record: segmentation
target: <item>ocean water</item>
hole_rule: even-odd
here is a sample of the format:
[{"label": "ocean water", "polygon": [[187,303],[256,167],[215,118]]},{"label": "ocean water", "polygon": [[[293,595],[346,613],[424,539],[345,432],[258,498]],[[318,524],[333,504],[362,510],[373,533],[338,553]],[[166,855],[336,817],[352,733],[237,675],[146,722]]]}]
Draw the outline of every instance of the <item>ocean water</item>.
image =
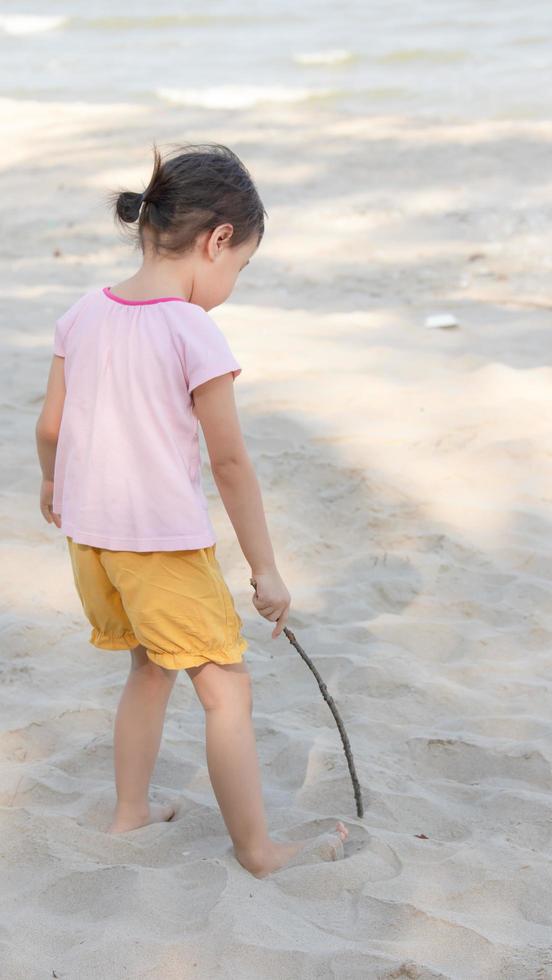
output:
[{"label": "ocean water", "polygon": [[269,0],[255,4],[241,0],[209,0],[199,3],[97,0],[51,3],[0,2],[0,97],[18,100],[160,103],[230,111],[256,106],[304,102],[330,105],[342,113],[401,113],[449,118],[541,118],[550,116],[552,53],[552,3],[541,0],[520,5],[509,0],[484,4],[479,0],[411,0],[364,0],[305,0],[300,5],[286,0]]}]

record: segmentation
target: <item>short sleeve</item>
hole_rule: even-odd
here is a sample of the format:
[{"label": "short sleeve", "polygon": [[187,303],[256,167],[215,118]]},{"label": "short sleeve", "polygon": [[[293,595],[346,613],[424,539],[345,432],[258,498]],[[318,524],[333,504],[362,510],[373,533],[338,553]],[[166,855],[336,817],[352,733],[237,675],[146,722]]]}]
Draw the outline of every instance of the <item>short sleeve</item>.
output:
[{"label": "short sleeve", "polygon": [[79,312],[84,302],[93,290],[90,290],[78,298],[55,322],[53,345],[53,354],[60,356],[65,357],[67,348],[66,342],[69,331],[76,321]]},{"label": "short sleeve", "polygon": [[67,324],[66,320],[67,314],[63,314],[55,323],[53,349],[53,353],[58,356],[65,357],[65,332],[67,328]]},{"label": "short sleeve", "polygon": [[202,308],[196,307],[196,313],[186,325],[184,344],[184,354],[186,378],[189,392],[199,385],[211,379],[229,372],[233,373],[233,381],[241,373],[242,369],[233,353],[225,336],[213,319]]}]

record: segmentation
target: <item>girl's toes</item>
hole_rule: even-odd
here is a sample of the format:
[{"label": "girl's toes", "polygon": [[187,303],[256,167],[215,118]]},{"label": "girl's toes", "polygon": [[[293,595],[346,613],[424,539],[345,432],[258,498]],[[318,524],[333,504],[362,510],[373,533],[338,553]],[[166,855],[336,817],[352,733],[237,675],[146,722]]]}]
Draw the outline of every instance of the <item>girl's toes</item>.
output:
[{"label": "girl's toes", "polygon": [[342,840],[345,840],[348,836],[349,832],[347,828],[341,820],[336,823],[336,829],[340,835]]}]

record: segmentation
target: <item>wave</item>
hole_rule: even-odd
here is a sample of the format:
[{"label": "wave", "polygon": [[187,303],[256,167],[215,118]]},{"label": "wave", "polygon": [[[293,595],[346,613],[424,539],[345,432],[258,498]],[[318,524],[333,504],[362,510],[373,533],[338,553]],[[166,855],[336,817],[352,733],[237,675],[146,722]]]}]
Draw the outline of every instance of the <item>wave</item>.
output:
[{"label": "wave", "polygon": [[250,14],[229,14],[217,13],[189,14],[141,15],[117,15],[79,19],[79,25],[88,28],[95,29],[118,30],[163,29],[169,27],[208,27],[225,24],[232,25],[252,25],[260,23],[265,24],[278,18],[274,17]]},{"label": "wave", "polygon": [[308,65],[335,65],[347,63],[355,60],[356,57],[353,52],[346,49],[335,49],[331,50],[308,53],[300,53],[293,55],[293,61],[299,64]]},{"label": "wave", "polygon": [[247,108],[268,102],[281,104],[302,102],[317,99],[326,99],[334,97],[340,94],[337,90],[333,89],[322,90],[290,88],[285,86],[260,88],[259,86],[226,86],[210,87],[212,88],[190,89],[158,88],[154,92],[161,100],[174,104],[217,109],[224,108],[228,109]]},{"label": "wave", "polygon": [[375,58],[375,61],[384,64],[404,64],[420,62],[425,63],[441,64],[453,63],[465,60],[468,56],[468,52],[463,49],[448,49],[444,48],[436,49],[398,49],[390,51],[384,55]]},{"label": "wave", "polygon": [[144,16],[133,16],[117,15],[102,17],[89,17],[53,15],[7,15],[0,14],[0,31],[12,35],[28,35],[57,29],[70,23],[73,28],[84,30],[110,30],[119,31],[161,29],[175,27],[207,27],[226,24],[232,26],[241,25],[245,27],[257,24],[266,24],[279,19],[268,15],[240,14],[191,14]]},{"label": "wave", "polygon": [[18,15],[0,15],[0,30],[7,34],[14,35],[25,35],[53,30],[65,25],[69,22],[70,18],[64,16]]}]

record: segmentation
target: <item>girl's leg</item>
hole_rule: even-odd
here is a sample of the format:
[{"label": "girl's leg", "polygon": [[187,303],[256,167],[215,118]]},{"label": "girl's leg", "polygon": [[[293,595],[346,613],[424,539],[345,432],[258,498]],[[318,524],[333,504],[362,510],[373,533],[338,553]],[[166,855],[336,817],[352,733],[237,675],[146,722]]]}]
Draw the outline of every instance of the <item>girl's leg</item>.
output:
[{"label": "girl's leg", "polygon": [[[306,840],[283,843],[271,840],[267,831],[267,824],[262,795],[260,771],[252,719],[252,704],[251,681],[246,664],[242,662],[237,664],[220,665],[210,662],[187,670],[205,711],[206,723],[206,751],[208,771],[221,812],[234,846],[234,853],[240,863],[255,876],[261,877],[283,866],[301,850]],[[337,830],[343,841],[348,833],[343,824],[337,824]]]},{"label": "girl's leg", "polygon": [[130,672],[118,706],[114,729],[114,756],[117,803],[108,832],[113,833],[131,830],[148,823],[171,819],[175,812],[174,807],[149,804],[148,796],[150,780],[160,747],[166,708],[178,671],[165,669],[154,663],[148,658],[145,648],[140,645],[131,650],[131,663]]}]

